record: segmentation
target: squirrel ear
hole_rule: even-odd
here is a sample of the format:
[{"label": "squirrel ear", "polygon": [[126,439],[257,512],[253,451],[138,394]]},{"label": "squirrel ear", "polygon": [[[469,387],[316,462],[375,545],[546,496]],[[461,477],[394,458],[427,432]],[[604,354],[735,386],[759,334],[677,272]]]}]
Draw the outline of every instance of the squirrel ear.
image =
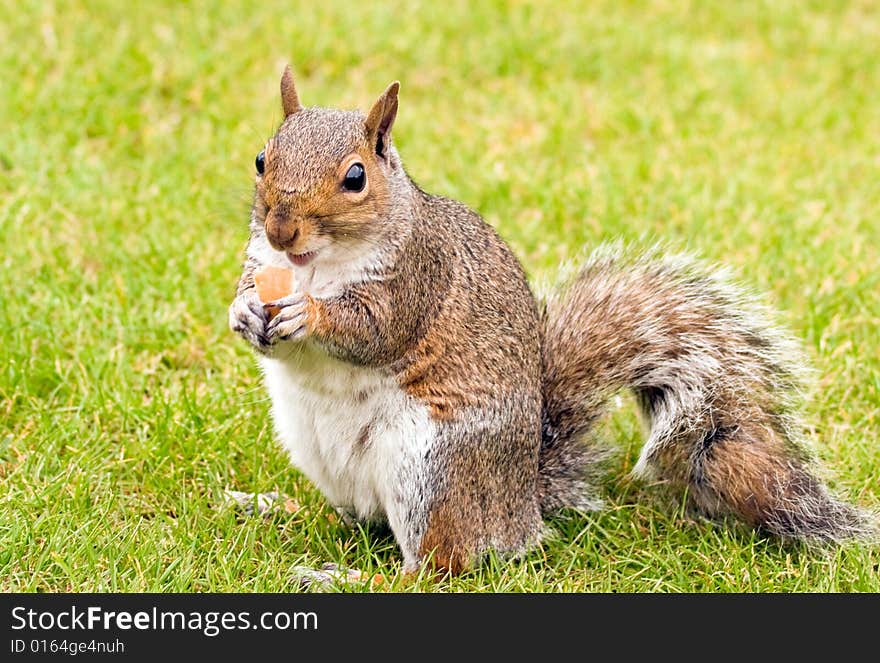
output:
[{"label": "squirrel ear", "polygon": [[295,88],[292,72],[288,64],[284,70],[280,84],[282,106],[285,118],[297,112],[303,108],[299,100],[297,92]]},{"label": "squirrel ear", "polygon": [[390,141],[390,134],[398,109],[398,101],[399,81],[392,82],[374,104],[368,115],[366,122],[367,133],[375,148],[376,153],[384,158]]}]

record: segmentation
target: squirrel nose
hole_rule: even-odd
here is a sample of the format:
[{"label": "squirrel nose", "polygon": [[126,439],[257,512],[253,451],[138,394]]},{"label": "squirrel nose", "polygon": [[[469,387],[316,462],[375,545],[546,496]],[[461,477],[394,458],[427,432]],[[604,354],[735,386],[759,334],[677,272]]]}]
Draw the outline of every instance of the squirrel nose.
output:
[{"label": "squirrel nose", "polygon": [[284,250],[294,244],[301,234],[301,223],[297,220],[287,218],[280,220],[277,216],[273,215],[267,219],[266,226],[267,237],[271,245],[278,250]]}]

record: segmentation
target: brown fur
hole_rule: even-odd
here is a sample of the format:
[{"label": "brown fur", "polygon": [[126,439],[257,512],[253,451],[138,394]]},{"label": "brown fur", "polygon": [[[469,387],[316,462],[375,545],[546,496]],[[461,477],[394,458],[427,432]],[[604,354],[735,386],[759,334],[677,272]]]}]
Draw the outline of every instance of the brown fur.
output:
[{"label": "brown fur", "polygon": [[545,308],[544,373],[544,448],[542,456],[554,471],[542,472],[545,511],[577,503],[591,458],[583,452],[585,434],[603,411],[608,396],[623,387],[634,389],[652,431],[639,469],[687,491],[692,505],[709,516],[732,515],[779,536],[823,541],[874,534],[872,517],[833,498],[812,470],[797,415],[802,366],[795,344],[771,324],[768,312],[720,276],[686,258],[649,254],[631,259],[620,251],[596,255],[564,289],[551,295]]},{"label": "brown fur", "polygon": [[[320,140],[320,129],[314,129],[316,115],[329,112],[341,126],[347,126],[346,118],[354,113],[310,108],[300,110],[287,118],[277,136],[268,142],[265,152],[265,172],[257,179],[256,194],[265,209],[260,221],[271,244],[276,249],[298,253],[306,246],[313,235],[326,235],[350,242],[369,238],[376,219],[388,211],[389,197],[387,181],[369,144],[366,129],[358,131],[351,126],[335,147],[320,157],[328,162],[322,169],[311,166],[317,157],[299,149],[306,140]],[[356,161],[363,164],[367,174],[366,191],[355,193],[341,191],[339,183],[344,174],[343,167]]]},{"label": "brown fur", "polygon": [[[252,242],[265,239],[277,250],[300,253],[313,237],[326,237],[344,247],[379,247],[381,257],[369,279],[348,285],[338,296],[305,300],[307,337],[338,359],[388,372],[408,395],[428,408],[438,433],[405,497],[421,505],[398,540],[407,551],[450,571],[460,573],[489,549],[519,555],[540,537],[543,516],[563,507],[595,507],[588,476],[599,455],[584,439],[613,391],[633,388],[652,427],[644,462],[671,484],[688,488],[695,505],[711,515],[732,514],[779,535],[838,538],[864,530],[862,515],[830,497],[808,468],[792,410],[798,373],[788,340],[767,323],[754,303],[692,265],[652,257],[630,260],[616,254],[594,258],[565,286],[548,298],[540,315],[521,266],[504,242],[478,215],[460,203],[422,192],[406,174],[390,138],[398,107],[398,84],[391,84],[367,113],[302,107],[288,69],[281,84],[285,120],[265,149],[265,173],[257,178],[251,226]],[[230,323],[262,351],[272,351],[258,318],[243,322],[234,314]],[[340,181],[352,159],[364,164],[368,186],[359,194],[341,190]],[[239,285],[239,298],[249,297],[257,264],[249,258]],[[368,426],[358,436],[363,445],[373,441]]]},{"label": "brown fur", "polygon": [[295,88],[293,76],[291,69],[288,64],[284,70],[280,85],[282,104],[282,108],[286,117],[303,109],[299,100],[297,92]]},{"label": "brown fur", "polygon": [[479,541],[480,534],[474,523],[465,520],[470,514],[460,512],[450,503],[435,504],[430,514],[426,530],[419,549],[421,559],[430,560],[434,568],[442,572],[458,574],[470,567],[473,561],[474,550],[460,546],[460,541]]}]

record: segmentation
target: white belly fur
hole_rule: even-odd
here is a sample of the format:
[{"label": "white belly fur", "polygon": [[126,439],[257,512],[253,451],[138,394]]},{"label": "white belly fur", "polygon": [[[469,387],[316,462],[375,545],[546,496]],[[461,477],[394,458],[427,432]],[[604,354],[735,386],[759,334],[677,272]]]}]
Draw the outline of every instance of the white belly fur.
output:
[{"label": "white belly fur", "polygon": [[[402,492],[420,479],[410,475],[424,457],[434,440],[435,430],[426,407],[409,397],[391,377],[375,369],[360,367],[333,358],[307,340],[286,359],[260,357],[266,386],[272,401],[272,414],[278,436],[289,452],[292,461],[324,494],[334,506],[366,520],[386,519],[397,534],[407,498]],[[371,432],[365,446],[359,438],[366,426]]]}]

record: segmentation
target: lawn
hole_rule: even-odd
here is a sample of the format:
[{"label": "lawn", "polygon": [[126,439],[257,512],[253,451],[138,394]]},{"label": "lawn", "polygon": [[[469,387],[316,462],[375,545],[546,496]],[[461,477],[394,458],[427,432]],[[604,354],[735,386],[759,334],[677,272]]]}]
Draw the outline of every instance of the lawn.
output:
[{"label": "lawn", "polygon": [[[399,581],[400,559],[393,540],[380,533],[345,527],[305,478],[290,467],[273,434],[256,362],[245,343],[228,332],[226,318],[245,247],[254,157],[281,119],[278,84],[283,65],[292,62],[304,104],[366,108],[392,79],[402,81],[395,140],[409,173],[426,190],[464,200],[499,230],[536,280],[551,280],[558,264],[605,240],[662,241],[731,267],[740,280],[778,309],[817,369],[806,412],[810,437],[837,493],[870,508],[880,505],[880,13],[874,2],[558,2],[467,2],[378,4],[326,0],[320,3],[0,2],[0,275],[4,284],[0,313],[0,591],[292,591],[294,566],[335,562],[385,576],[384,584],[354,590],[493,591],[880,591],[880,550],[863,545],[817,550],[782,545],[746,529],[695,520],[656,487],[628,481],[642,434],[627,398],[601,426],[601,437],[619,448],[602,483],[608,507],[597,514],[559,518],[543,546],[521,561],[490,560],[482,569],[452,580]],[[223,489],[287,493],[301,508],[248,518],[220,506]]]}]

